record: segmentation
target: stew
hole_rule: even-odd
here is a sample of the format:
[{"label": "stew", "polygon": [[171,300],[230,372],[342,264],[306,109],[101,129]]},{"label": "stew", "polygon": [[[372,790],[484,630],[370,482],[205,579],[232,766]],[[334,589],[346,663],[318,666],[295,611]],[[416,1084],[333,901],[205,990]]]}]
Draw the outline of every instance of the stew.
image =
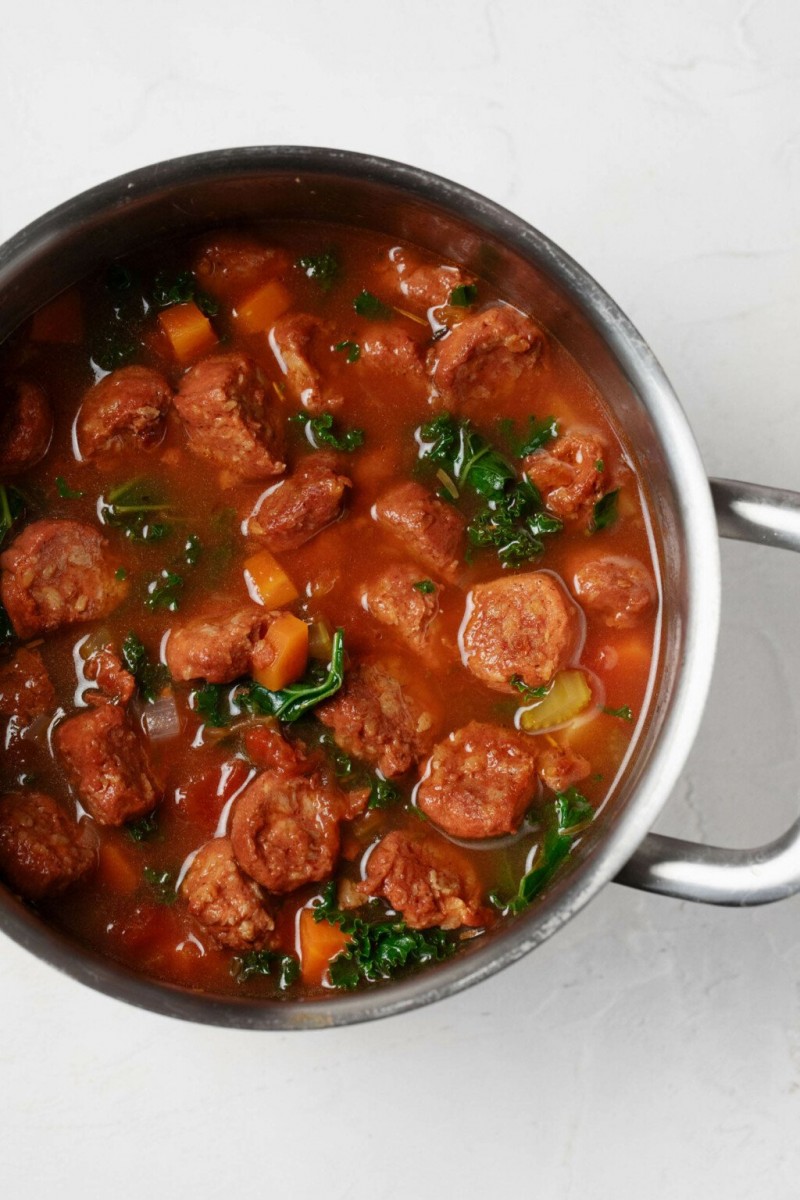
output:
[{"label": "stew", "polygon": [[536,902],[609,806],[647,712],[658,616],[657,564],[645,494],[604,402],[562,345],[468,270],[363,230],[288,222],[208,235],[117,261],[37,312],[0,350],[0,721],[5,747],[0,768],[0,877],[49,923],[151,977],[214,993],[297,998],[376,984],[447,957]]}]

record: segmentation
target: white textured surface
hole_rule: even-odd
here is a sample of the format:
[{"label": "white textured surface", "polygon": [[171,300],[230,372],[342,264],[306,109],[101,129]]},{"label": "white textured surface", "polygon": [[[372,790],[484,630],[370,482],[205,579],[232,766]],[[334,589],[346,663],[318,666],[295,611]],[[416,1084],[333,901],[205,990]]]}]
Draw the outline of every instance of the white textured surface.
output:
[{"label": "white textured surface", "polygon": [[[800,9],[795,0],[591,0],[313,4],[264,0],[48,4],[34,1],[5,12],[0,50],[0,239],[78,190],[133,167],[180,153],[251,142],[324,144],[375,152],[431,168],[503,201],[554,237],[600,280],[645,333],[679,391],[711,472],[799,488],[800,268]],[[448,1003],[373,1026],[303,1036],[232,1033],[183,1025],[126,1008],[65,980],[5,940],[0,941],[0,1192],[7,1198],[272,1195],[301,1197],[520,1196],[630,1200],[796,1198],[800,1184],[800,899],[752,912],[707,910],[610,887],[551,943],[503,975]],[[800,766],[797,605],[800,564],[753,548],[727,547],[720,660],[703,731],[661,829],[743,845],[775,834],[797,807]]]}]

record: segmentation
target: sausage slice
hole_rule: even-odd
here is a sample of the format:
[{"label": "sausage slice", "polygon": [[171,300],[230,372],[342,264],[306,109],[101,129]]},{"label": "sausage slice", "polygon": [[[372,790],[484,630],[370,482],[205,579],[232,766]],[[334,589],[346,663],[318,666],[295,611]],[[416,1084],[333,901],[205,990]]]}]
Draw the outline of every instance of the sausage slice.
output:
[{"label": "sausage slice", "polygon": [[429,366],[435,386],[449,405],[468,400],[487,401],[508,389],[526,371],[536,366],[544,350],[545,334],[534,322],[510,306],[497,305],[464,317],[429,353]]},{"label": "sausage slice", "polygon": [[206,930],[217,945],[229,949],[245,951],[263,948],[269,944],[275,924],[265,905],[265,899],[260,886],[242,872],[235,859],[231,842],[229,838],[214,838],[197,852],[182,882],[180,890],[192,916]]},{"label": "sausage slice", "polygon": [[267,383],[256,363],[244,354],[234,353],[209,356],[188,370],[181,381],[175,400],[175,407],[184,423],[192,451],[200,457],[210,460],[244,480],[259,480],[279,475],[285,470],[283,437],[279,420],[268,402]]},{"label": "sausage slice", "polygon": [[127,592],[128,585],[115,577],[116,564],[113,560],[108,542],[95,528],[77,521],[44,519],[27,526],[0,558],[3,571],[0,593],[16,633],[21,639],[51,632],[62,626],[106,616],[120,604]]},{"label": "sausage slice", "polygon": [[444,929],[483,925],[488,917],[481,905],[481,886],[476,872],[467,859],[448,843],[430,836],[415,837],[403,831],[393,831],[383,838],[371,853],[367,862],[366,877],[359,890],[366,895],[384,897],[393,909],[401,913],[409,928],[420,929],[438,926]]},{"label": "sausage slice", "polygon": [[296,549],[315,536],[341,516],[347,489],[352,486],[349,478],[336,470],[334,457],[324,454],[314,454],[305,459],[292,476],[276,485],[264,495],[247,523],[247,535],[262,541],[273,553]]},{"label": "sausage slice", "polygon": [[512,676],[518,675],[531,687],[539,687],[547,683],[572,660],[579,643],[580,619],[578,610],[554,576],[547,572],[529,572],[476,585],[471,592],[461,634],[463,662],[473,674],[493,690],[512,694],[514,689],[510,682]]},{"label": "sausage slice", "polygon": [[519,735],[492,725],[472,722],[436,745],[417,793],[417,805],[437,826],[453,836],[468,839],[486,838],[516,832],[536,792],[536,769],[534,756]]},{"label": "sausage slice", "polygon": [[599,439],[590,435],[567,435],[558,438],[553,444],[530,455],[523,462],[523,470],[540,493],[547,509],[555,516],[562,520],[574,519],[586,513],[599,497],[603,488],[603,446]]},{"label": "sausage slice", "polygon": [[379,522],[390,530],[414,557],[447,580],[452,580],[459,574],[464,554],[465,520],[457,510],[416,482],[410,481],[395,485],[381,496],[375,506],[375,514]]},{"label": "sausage slice", "polygon": [[173,679],[183,683],[200,677],[211,683],[229,683],[250,672],[254,650],[265,635],[274,616],[258,605],[221,601],[171,631],[166,647],[166,662]]},{"label": "sausage slice", "polygon": [[651,573],[643,564],[634,559],[611,556],[589,562],[580,567],[574,576],[574,594],[584,609],[598,614],[607,625],[618,628],[629,628],[635,626],[652,606],[655,600],[656,591]]},{"label": "sausage slice", "polygon": [[59,894],[88,875],[95,867],[97,860],[97,839],[87,821],[76,822],[49,794],[38,792],[15,792],[0,797],[0,874],[14,890],[27,899],[36,900]]},{"label": "sausage slice", "polygon": [[332,336],[329,327],[317,317],[303,313],[293,313],[279,318],[270,334],[270,342],[285,379],[286,387],[292,399],[301,404],[308,412],[315,414],[340,408],[343,402],[341,395],[328,389],[316,363],[325,346],[330,347]]},{"label": "sausage slice", "polygon": [[129,722],[124,709],[116,705],[106,704],[77,714],[58,725],[53,738],[55,750],[75,788],[82,805],[100,824],[116,826],[149,813],[159,800],[159,795],[140,739]]},{"label": "sausage slice", "polygon": [[11,475],[27,470],[32,467],[44,457],[49,447],[53,431],[53,415],[46,396],[42,389],[33,383],[22,381],[0,396],[0,475]]},{"label": "sausage slice", "polygon": [[172,397],[172,390],[165,378],[158,372],[148,367],[134,365],[122,368],[106,376],[91,388],[85,395],[80,408],[76,427],[79,449],[85,460],[110,451],[119,451],[129,447],[150,448],[160,441],[164,433],[165,419]]},{"label": "sausage slice", "polygon": [[424,579],[419,568],[407,563],[397,563],[388,567],[368,584],[362,602],[367,611],[380,623],[396,631],[410,647],[419,652],[423,651],[429,643],[431,627],[439,612],[439,586],[432,581]]}]

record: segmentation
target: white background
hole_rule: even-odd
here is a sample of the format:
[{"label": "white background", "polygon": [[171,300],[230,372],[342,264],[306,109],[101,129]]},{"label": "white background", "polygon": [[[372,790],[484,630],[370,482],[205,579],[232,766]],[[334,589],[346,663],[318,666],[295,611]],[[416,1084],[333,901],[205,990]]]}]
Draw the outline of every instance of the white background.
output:
[{"label": "white background", "polygon": [[[373,152],[431,168],[507,204],[563,245],[603,283],[648,338],[680,393],[710,472],[800,488],[800,10],[795,0],[550,0],[306,3],[88,0],[58,3],[4,5],[0,51],[0,239],[84,187],[149,162],[197,150],[252,143],[321,144]],[[0,1193],[11,1198],[276,1195],[297,1197],[514,1196],[632,1200],[794,1198],[800,1193],[800,898],[760,911],[709,910],[611,887],[552,942],[504,974],[445,1004],[370,1026],[303,1035],[232,1032],[186,1025],[127,1008],[62,978],[3,938],[0,942]],[[800,677],[797,625],[800,563],[764,550],[725,546],[723,625],[718,666],[704,729],[660,828],[741,846],[777,834],[798,805]]]}]

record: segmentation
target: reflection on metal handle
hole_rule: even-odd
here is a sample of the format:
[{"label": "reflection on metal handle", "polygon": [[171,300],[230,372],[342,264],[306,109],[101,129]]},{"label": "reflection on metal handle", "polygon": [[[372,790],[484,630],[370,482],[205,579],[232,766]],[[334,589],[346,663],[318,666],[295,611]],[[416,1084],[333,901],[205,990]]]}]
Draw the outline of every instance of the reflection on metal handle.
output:
[{"label": "reflection on metal handle", "polygon": [[[665,895],[696,901],[726,905],[755,905],[782,899],[800,891],[800,817],[786,833],[774,841],[754,850],[730,850],[655,834],[649,835],[617,877],[617,882]],[[800,552],[800,493],[727,480],[711,480],[711,486],[721,536]]]}]

